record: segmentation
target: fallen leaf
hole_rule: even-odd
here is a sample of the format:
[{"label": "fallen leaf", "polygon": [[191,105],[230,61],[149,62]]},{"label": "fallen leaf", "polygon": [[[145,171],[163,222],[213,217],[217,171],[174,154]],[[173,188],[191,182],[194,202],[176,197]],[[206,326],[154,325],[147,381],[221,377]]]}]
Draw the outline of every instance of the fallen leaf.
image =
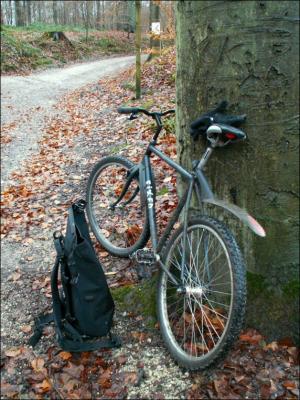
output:
[{"label": "fallen leaf", "polygon": [[243,341],[247,342],[251,344],[257,344],[262,341],[263,338],[262,335],[258,334],[251,335],[247,334],[241,334],[239,338],[240,338],[241,341]]},{"label": "fallen leaf", "polygon": [[21,354],[21,348],[12,348],[10,349],[9,349],[4,352],[7,357],[15,357]]},{"label": "fallen leaf", "polygon": [[133,338],[137,339],[140,343],[144,341],[148,338],[149,334],[148,336],[145,332],[139,332],[133,331],[132,333],[131,331],[131,336],[132,334]]},{"label": "fallen leaf", "polygon": [[31,363],[31,365],[34,371],[38,372],[43,371],[44,366],[45,362],[44,359],[40,358],[38,358],[34,359]]},{"label": "fallen leaf", "polygon": [[72,363],[69,362],[67,367],[64,368],[64,372],[74,378],[75,378],[79,379],[82,371],[84,370],[84,366],[83,365],[79,365],[77,366]]},{"label": "fallen leaf", "polygon": [[29,325],[25,325],[21,327],[22,332],[27,333],[28,333],[32,331],[32,327]]},{"label": "fallen leaf", "polygon": [[277,351],[279,347],[277,342],[275,341],[271,342],[271,343],[266,345],[264,348],[264,350],[267,349],[271,349],[273,351]]},{"label": "fallen leaf", "polygon": [[127,360],[127,356],[123,355],[121,355],[117,357],[116,360],[117,364],[122,365],[126,364]]},{"label": "fallen leaf", "polygon": [[296,388],[296,383],[293,381],[287,380],[282,383],[282,384],[285,388],[289,389],[293,389]]},{"label": "fallen leaf", "polygon": [[15,272],[11,274],[8,278],[9,281],[11,281],[15,282],[20,279],[21,275],[21,273],[19,272]]},{"label": "fallen leaf", "polygon": [[72,358],[72,354],[69,352],[63,351],[59,353],[59,357],[63,359],[64,360],[70,360],[68,359]]},{"label": "fallen leaf", "polygon": [[45,393],[51,390],[52,386],[48,379],[44,379],[42,383],[37,384],[33,387],[40,393]]},{"label": "fallen leaf", "polygon": [[112,384],[111,380],[111,376],[112,372],[108,369],[107,370],[103,372],[98,380],[99,383],[103,389],[111,388]]},{"label": "fallen leaf", "polygon": [[134,385],[137,381],[137,373],[135,372],[125,372],[124,375],[124,383],[127,384],[125,385],[130,384]]}]

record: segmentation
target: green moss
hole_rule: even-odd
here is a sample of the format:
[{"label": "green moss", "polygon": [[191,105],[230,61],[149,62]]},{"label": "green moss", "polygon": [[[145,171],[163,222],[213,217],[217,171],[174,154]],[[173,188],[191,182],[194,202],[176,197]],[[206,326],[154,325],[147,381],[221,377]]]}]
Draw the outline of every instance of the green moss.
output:
[{"label": "green moss", "polygon": [[283,290],[284,295],[288,298],[291,299],[295,298],[299,298],[300,286],[300,281],[295,279],[288,282],[288,283],[284,285]]},{"label": "green moss", "polygon": [[286,283],[281,285],[278,282],[276,285],[272,283],[272,278],[248,272],[247,273],[248,295],[246,317],[246,324],[259,330],[270,340],[279,338],[285,336],[291,336],[294,340],[299,341],[299,280],[293,279]]},{"label": "green moss", "polygon": [[131,292],[131,291],[134,287],[134,285],[128,285],[120,287],[111,289],[112,295],[114,299],[118,304],[118,305],[122,310],[125,309],[126,305],[125,301],[124,300],[126,295]]},{"label": "green moss", "polygon": [[146,101],[142,103],[141,103],[140,107],[144,108],[148,110],[154,105],[154,100],[152,99],[150,99]]},{"label": "green moss", "polygon": [[168,188],[164,186],[165,187],[163,187],[157,192],[157,196],[161,196],[166,194],[169,193],[169,189]]},{"label": "green moss", "polygon": [[171,118],[168,118],[164,119],[164,121],[163,125],[166,132],[167,133],[175,133],[175,125],[176,121],[175,118],[169,117]]},{"label": "green moss", "polygon": [[132,312],[135,314],[139,314],[144,316],[146,323],[149,327],[153,327],[156,321],[156,275],[153,278],[140,284],[121,287],[112,290],[113,297],[121,311]]},{"label": "green moss", "polygon": [[263,276],[258,274],[252,273],[248,271],[247,274],[247,280],[248,292],[250,292],[252,293],[250,294],[255,296],[260,294],[267,289],[267,285]]},{"label": "green moss", "polygon": [[125,82],[121,84],[121,87],[124,89],[130,90],[134,92],[135,92],[135,84],[132,82]]}]

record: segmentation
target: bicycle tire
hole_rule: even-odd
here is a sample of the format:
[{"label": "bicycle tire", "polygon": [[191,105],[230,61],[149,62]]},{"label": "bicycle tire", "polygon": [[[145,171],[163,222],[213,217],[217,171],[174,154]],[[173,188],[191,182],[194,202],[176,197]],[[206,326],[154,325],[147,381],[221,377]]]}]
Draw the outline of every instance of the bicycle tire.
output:
[{"label": "bicycle tire", "polygon": [[[244,262],[238,246],[233,236],[224,224],[213,218],[205,216],[201,216],[189,220],[187,239],[189,251],[186,255],[189,259],[187,271],[184,278],[185,282],[186,294],[180,294],[172,288],[172,284],[166,273],[161,270],[158,280],[157,301],[157,314],[161,332],[164,342],[171,355],[179,365],[190,370],[201,370],[220,361],[235,341],[242,327],[245,310],[246,298],[246,279]],[[181,262],[176,258],[170,258],[180,254],[180,242],[185,234],[181,225],[173,234],[167,245],[162,259],[167,268],[180,275],[180,268],[175,264]],[[210,258],[214,253],[210,250],[214,242],[213,250],[219,243],[219,250],[223,251],[225,258],[221,255],[216,258]],[[230,281],[226,282],[226,274],[219,273],[226,257]],[[231,295],[230,302],[226,291],[229,286]],[[202,232],[202,236],[197,239],[196,230]],[[190,333],[188,325],[189,321],[193,326]],[[183,303],[182,311],[178,306],[179,302]],[[211,236],[211,243],[209,248],[207,242]],[[201,256],[199,252],[204,255],[203,260],[200,265]],[[176,306],[178,310],[178,317],[176,317]],[[175,253],[177,244],[179,252]],[[197,254],[193,251],[197,248]]]},{"label": "bicycle tire", "polygon": [[150,236],[147,208],[141,203],[140,194],[138,193],[133,202],[127,205],[122,205],[134,191],[138,184],[138,180],[135,180],[129,187],[127,196],[120,202],[120,206],[113,210],[109,209],[109,205],[115,201],[123,187],[128,171],[135,165],[129,160],[120,156],[109,156],[100,160],[94,167],[89,177],[87,187],[87,213],[89,222],[92,230],[97,239],[104,248],[111,254],[120,257],[128,257],[137,250],[144,247]]}]

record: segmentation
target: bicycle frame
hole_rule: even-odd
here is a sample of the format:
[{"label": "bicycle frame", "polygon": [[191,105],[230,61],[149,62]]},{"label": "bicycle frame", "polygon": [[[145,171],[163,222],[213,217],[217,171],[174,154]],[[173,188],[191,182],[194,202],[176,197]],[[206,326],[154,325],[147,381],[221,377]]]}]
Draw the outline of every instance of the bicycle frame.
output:
[{"label": "bicycle frame", "polygon": [[[117,200],[111,207],[115,207],[122,199],[127,191],[133,179],[139,179],[139,187],[142,195],[146,198],[152,246],[155,258],[160,267],[165,271],[176,286],[180,287],[181,285],[165,266],[161,260],[160,254],[168,238],[184,207],[183,226],[184,231],[183,238],[183,247],[181,263],[181,282],[183,282],[185,268],[186,243],[188,224],[188,215],[193,191],[194,189],[200,207],[204,203],[209,203],[220,207],[232,213],[250,228],[258,235],[264,237],[265,235],[264,229],[260,226],[258,222],[244,210],[234,205],[215,198],[206,178],[202,171],[213,151],[212,147],[208,146],[200,161],[193,161],[193,171],[189,172],[166,155],[161,151],[156,148],[156,138],[148,145],[148,146],[141,163],[133,168],[130,172],[121,194]],[[180,174],[187,183],[187,188],[174,211],[164,231],[159,240],[157,231],[155,205],[155,182],[153,177],[150,159],[152,153],[154,154]],[[129,204],[138,193],[137,189],[128,201],[123,204]]]},{"label": "bicycle frame", "polygon": [[[191,173],[178,164],[155,147],[156,143],[154,140],[148,147],[142,161],[145,177],[140,177],[140,181],[145,181],[146,194],[152,246],[156,259],[162,269],[167,273],[174,284],[176,280],[164,265],[161,260],[160,253],[164,246],[176,222],[177,222],[182,211],[185,207],[183,219],[183,227],[184,231],[183,240],[183,255],[181,261],[181,281],[182,283],[185,271],[186,242],[188,223],[188,216],[193,190],[195,189],[199,204],[201,204],[201,198],[203,197],[212,199],[214,198],[213,194],[205,177],[200,168],[195,168]],[[153,190],[155,187],[155,183],[152,177],[150,158],[152,153],[165,162],[177,172],[178,172],[187,183],[187,187],[180,200],[177,206],[173,212],[167,225],[159,240],[157,232],[156,221],[155,203],[153,200],[154,195]],[[207,153],[206,151],[202,159],[202,165],[204,159],[208,160]]]}]

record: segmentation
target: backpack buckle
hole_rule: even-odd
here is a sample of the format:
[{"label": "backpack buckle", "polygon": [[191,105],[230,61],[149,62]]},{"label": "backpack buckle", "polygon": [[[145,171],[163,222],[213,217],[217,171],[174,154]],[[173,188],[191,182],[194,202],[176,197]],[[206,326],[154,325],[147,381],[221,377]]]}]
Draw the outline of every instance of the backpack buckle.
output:
[{"label": "backpack buckle", "polygon": [[73,209],[74,211],[83,212],[86,206],[86,201],[82,199],[81,199],[77,201],[73,204]]},{"label": "backpack buckle", "polygon": [[61,232],[59,231],[55,231],[53,234],[55,248],[57,253],[58,258],[61,259],[62,259],[64,255],[63,244],[63,236]]}]

